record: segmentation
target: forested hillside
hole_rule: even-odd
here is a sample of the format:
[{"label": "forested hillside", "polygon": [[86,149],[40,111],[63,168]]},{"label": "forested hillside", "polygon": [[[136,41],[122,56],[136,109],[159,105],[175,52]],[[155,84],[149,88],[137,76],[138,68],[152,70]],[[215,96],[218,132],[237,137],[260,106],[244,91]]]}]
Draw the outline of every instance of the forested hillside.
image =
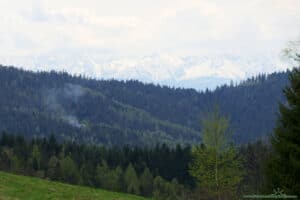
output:
[{"label": "forested hillside", "polygon": [[[0,171],[4,171],[19,174],[33,176],[50,180],[79,185],[100,188],[112,191],[130,193],[147,197],[152,197],[157,200],[177,200],[182,199],[187,200],[198,199],[199,194],[195,190],[197,180],[189,174],[189,167],[195,158],[191,146],[183,147],[179,145],[174,148],[164,145],[157,145],[153,148],[125,146],[121,147],[106,147],[95,145],[78,144],[66,141],[62,143],[58,143],[54,137],[26,140],[23,136],[10,134],[2,134],[0,137]],[[238,184],[239,191],[235,191],[239,194],[256,192],[262,189],[265,183],[264,166],[264,161],[270,156],[271,148],[260,142],[244,145],[237,148],[238,155],[235,159],[244,158],[240,164],[244,170],[243,181]],[[0,200],[1,198],[1,188],[2,178],[0,172]],[[201,196],[208,195],[202,190]],[[5,189],[7,182],[3,181]],[[18,186],[14,190],[21,190]],[[42,193],[38,189],[36,193]],[[236,175],[237,170],[233,171]]]},{"label": "forested hillside", "polygon": [[273,128],[278,108],[278,103],[283,101],[282,89],[288,82],[287,73],[275,73],[267,76],[263,75],[247,80],[238,85],[222,86],[213,91],[198,92],[192,89],[171,88],[150,84],[146,84],[136,81],[98,80],[80,76],[73,76],[63,72],[31,72],[10,67],[0,66],[0,131],[5,131],[10,133],[23,134],[29,137],[36,136],[46,136],[52,134],[56,135],[59,139],[66,139],[80,142],[113,145],[127,144],[134,145],[152,145],[158,142],[163,142],[171,144],[180,143],[193,143],[200,140],[200,120],[203,113],[210,110],[215,104],[219,105],[221,111],[231,119],[236,140],[240,143],[244,143],[265,137]]}]

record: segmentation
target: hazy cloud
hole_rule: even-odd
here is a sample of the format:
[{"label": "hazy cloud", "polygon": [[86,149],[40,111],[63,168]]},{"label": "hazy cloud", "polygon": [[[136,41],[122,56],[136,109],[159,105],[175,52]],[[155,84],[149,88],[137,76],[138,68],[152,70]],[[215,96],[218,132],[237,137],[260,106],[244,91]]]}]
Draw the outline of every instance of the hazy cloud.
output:
[{"label": "hazy cloud", "polygon": [[[0,2],[0,40],[1,44],[0,61],[4,64],[23,66],[31,69],[65,69],[72,73],[83,73],[96,77],[136,78],[142,80],[147,77],[161,83],[171,77],[183,80],[212,76],[233,79],[239,79],[245,77],[254,72],[268,72],[279,69],[283,69],[287,66],[267,66],[256,68],[260,64],[278,64],[280,50],[284,48],[288,41],[296,38],[300,33],[300,0],[256,0],[250,1],[230,0],[226,1],[216,0],[155,0],[151,1],[141,0],[122,1],[118,0],[105,1],[101,0],[51,0],[31,0],[25,1],[11,0]],[[193,64],[188,60],[192,57],[196,60]],[[257,59],[257,61],[248,61],[247,57]],[[215,61],[218,56],[226,60]],[[266,57],[277,61],[266,61]]]}]

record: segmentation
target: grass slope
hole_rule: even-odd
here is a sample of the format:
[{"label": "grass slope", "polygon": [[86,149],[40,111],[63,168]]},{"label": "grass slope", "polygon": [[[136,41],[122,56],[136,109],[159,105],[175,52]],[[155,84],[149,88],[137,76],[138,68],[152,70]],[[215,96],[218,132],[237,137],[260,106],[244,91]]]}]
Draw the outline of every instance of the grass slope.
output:
[{"label": "grass slope", "polygon": [[56,200],[90,200],[94,199],[103,200],[146,200],[146,198],[141,197],[132,195],[113,192],[97,189],[86,187],[76,186],[55,182],[45,180],[37,178],[21,176],[2,172],[0,172],[0,200],[16,200],[20,199],[25,200],[47,200],[51,199]]}]

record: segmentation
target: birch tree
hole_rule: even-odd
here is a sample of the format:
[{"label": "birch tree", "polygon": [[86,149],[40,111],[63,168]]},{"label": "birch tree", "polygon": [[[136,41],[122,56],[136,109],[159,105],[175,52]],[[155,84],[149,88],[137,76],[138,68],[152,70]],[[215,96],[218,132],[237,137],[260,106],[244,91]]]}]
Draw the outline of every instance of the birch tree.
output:
[{"label": "birch tree", "polygon": [[211,195],[216,196],[218,200],[235,197],[237,187],[241,180],[242,175],[241,170],[241,161],[237,154],[236,150],[230,142],[229,119],[220,115],[219,111],[216,108],[215,111],[202,120],[202,139],[203,145],[194,147],[192,151],[193,156],[193,160],[190,166],[190,174],[197,179],[198,186],[202,189],[208,191]]}]

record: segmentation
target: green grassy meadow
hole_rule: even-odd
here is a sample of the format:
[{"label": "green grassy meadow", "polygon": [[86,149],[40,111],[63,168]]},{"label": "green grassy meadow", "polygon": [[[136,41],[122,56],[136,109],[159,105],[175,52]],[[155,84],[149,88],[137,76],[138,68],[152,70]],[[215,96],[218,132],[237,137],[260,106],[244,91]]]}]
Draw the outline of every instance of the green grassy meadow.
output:
[{"label": "green grassy meadow", "polygon": [[146,198],[141,197],[133,195],[112,192],[100,189],[97,189],[86,187],[77,186],[55,182],[50,181],[37,178],[15,175],[3,172],[0,172],[0,200],[51,200],[103,200],[146,200]]}]

